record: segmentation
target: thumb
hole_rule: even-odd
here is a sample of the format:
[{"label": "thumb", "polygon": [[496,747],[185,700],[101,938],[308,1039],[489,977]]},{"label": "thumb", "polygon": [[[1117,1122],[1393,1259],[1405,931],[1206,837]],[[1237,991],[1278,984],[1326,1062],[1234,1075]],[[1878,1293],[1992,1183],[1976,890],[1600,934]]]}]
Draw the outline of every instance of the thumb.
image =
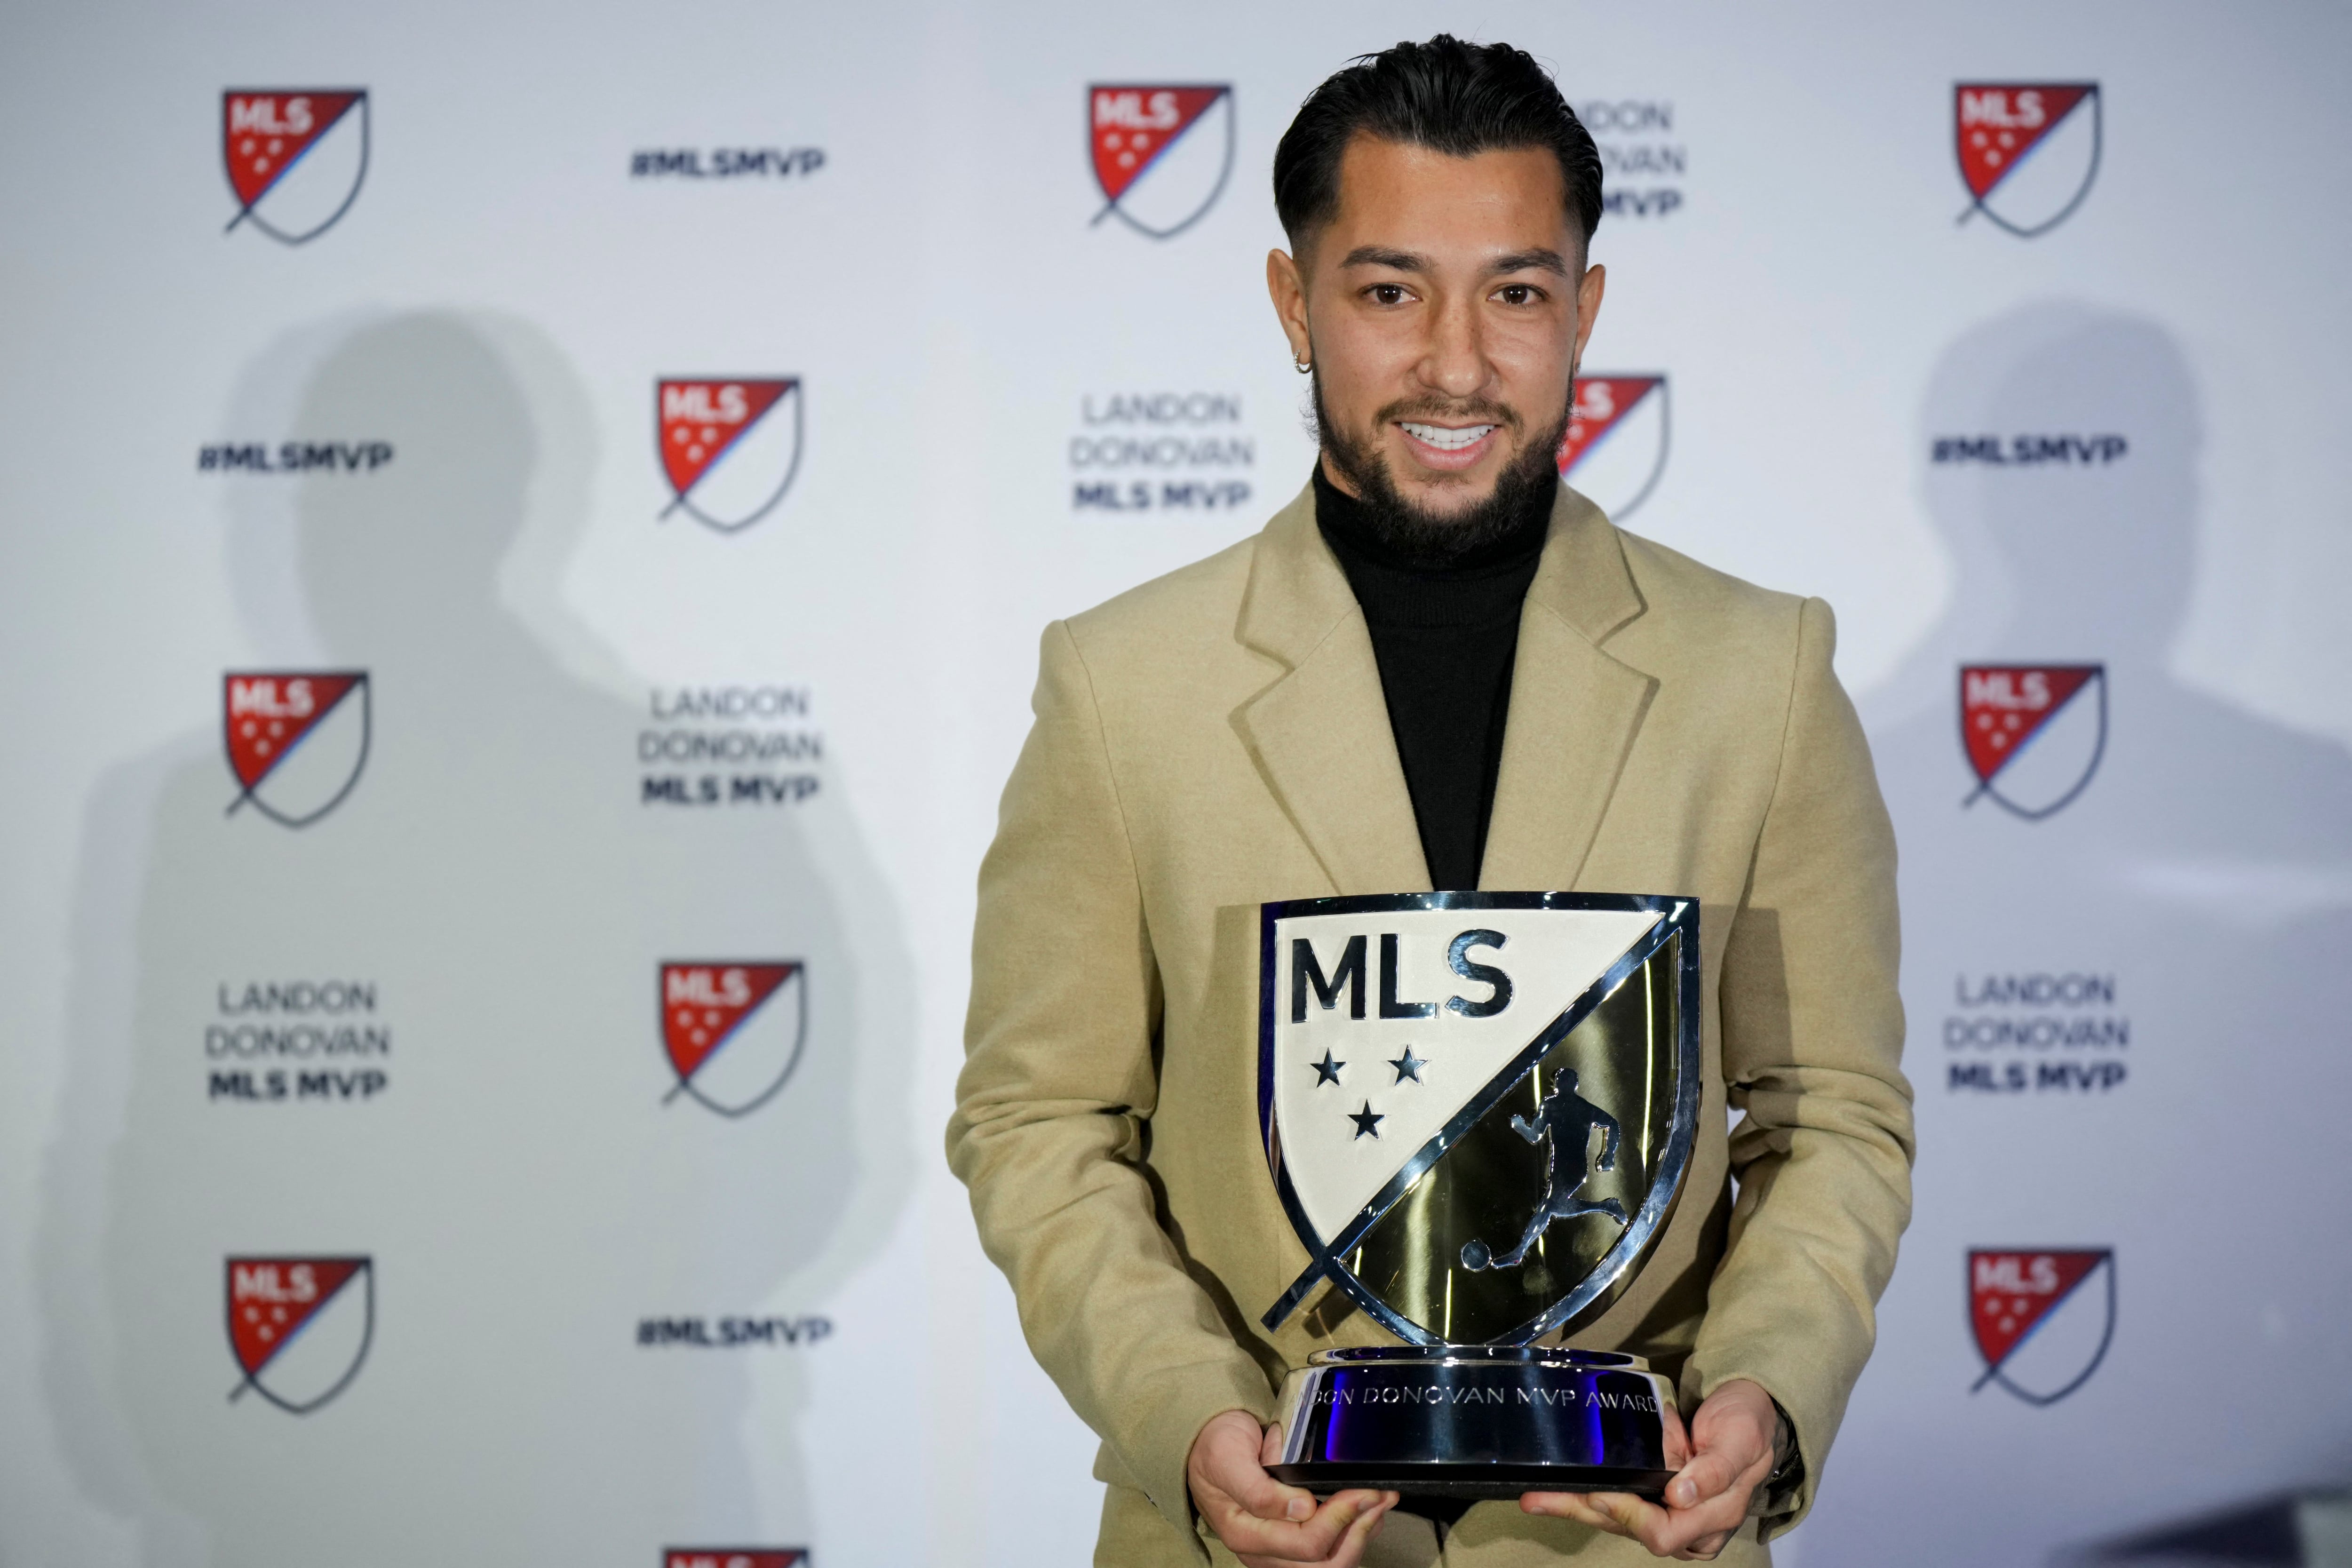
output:
[{"label": "thumb", "polygon": [[1664,1457],[1666,1467],[1679,1471],[1691,1458],[1692,1447],[1685,1425],[1678,1408],[1671,1403],[1662,1401],[1662,1414],[1664,1429]]},{"label": "thumb", "polygon": [[1310,1491],[1284,1485],[1265,1472],[1266,1468],[1281,1459],[1283,1433],[1279,1423],[1267,1425],[1260,1446],[1258,1479],[1268,1489],[1261,1495],[1265,1507],[1256,1501],[1248,1504],[1254,1513],[1267,1519],[1283,1518],[1299,1521],[1312,1517],[1317,1504]]},{"label": "thumb", "polygon": [[1686,1510],[1724,1492],[1737,1478],[1742,1467],[1720,1448],[1703,1448],[1667,1486],[1666,1500],[1671,1509]]},{"label": "thumb", "polygon": [[1315,1499],[1307,1489],[1283,1484],[1269,1474],[1255,1455],[1245,1450],[1236,1450],[1221,1456],[1209,1479],[1246,1512],[1264,1520],[1302,1521],[1312,1517],[1316,1510]]}]

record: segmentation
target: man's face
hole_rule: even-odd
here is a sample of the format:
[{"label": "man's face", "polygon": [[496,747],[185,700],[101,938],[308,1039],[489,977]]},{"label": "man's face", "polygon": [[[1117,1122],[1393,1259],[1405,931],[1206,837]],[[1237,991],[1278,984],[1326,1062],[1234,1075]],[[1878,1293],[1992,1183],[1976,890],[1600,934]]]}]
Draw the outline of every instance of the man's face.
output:
[{"label": "man's face", "polygon": [[1428,531],[1487,522],[1498,493],[1546,479],[1567,416],[1572,375],[1602,296],[1603,269],[1581,268],[1581,239],[1567,210],[1559,163],[1548,148],[1490,151],[1465,159],[1360,134],[1343,153],[1337,216],[1302,245],[1302,257],[1269,256],[1269,286],[1296,357],[1314,365],[1328,474],[1346,492],[1402,508]]}]

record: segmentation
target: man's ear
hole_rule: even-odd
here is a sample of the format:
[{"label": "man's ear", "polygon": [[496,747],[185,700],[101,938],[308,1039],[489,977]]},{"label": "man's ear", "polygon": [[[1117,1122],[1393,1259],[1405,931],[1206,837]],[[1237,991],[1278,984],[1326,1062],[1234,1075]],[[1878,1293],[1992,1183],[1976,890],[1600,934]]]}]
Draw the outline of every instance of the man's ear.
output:
[{"label": "man's ear", "polygon": [[1266,265],[1267,284],[1271,300],[1289,345],[1295,364],[1311,364],[1311,348],[1304,281],[1297,264],[1291,256],[1278,248],[1269,251]]},{"label": "man's ear", "polygon": [[1606,268],[1595,262],[1586,268],[1577,284],[1578,320],[1571,374],[1580,363],[1605,293]]}]

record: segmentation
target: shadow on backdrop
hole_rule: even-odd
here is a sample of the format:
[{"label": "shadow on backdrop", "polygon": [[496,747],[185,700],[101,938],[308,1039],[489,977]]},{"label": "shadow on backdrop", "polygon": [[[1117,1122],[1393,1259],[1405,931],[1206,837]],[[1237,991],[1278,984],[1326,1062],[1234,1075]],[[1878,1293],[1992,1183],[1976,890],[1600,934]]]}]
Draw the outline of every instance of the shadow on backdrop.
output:
[{"label": "shadow on backdrop", "polygon": [[[2199,570],[2200,395],[2186,355],[2165,330],[2143,317],[2063,303],[2021,310],[1985,322],[1951,345],[1923,407],[1922,458],[1943,438],[2076,437],[2063,460],[1927,462],[1924,489],[1958,569],[1951,613],[1866,714],[1901,855],[1908,1072],[1919,1094],[1918,1211],[1882,1314],[1882,1337],[1801,1543],[1806,1565],[1877,1563],[1895,1538],[1920,1563],[2035,1563],[2063,1544],[2334,1474],[2352,1457],[2352,1419],[2332,1390],[2352,1366],[2337,1305],[2352,1289],[2352,1258],[2338,1242],[2352,1173],[2333,1152],[2352,1076],[2341,1038],[2352,995],[2340,954],[2352,941],[2352,756],[2183,685],[2167,666]],[[2021,1386],[2055,1391],[2094,1366],[2076,1391],[2038,1406],[1991,1383],[1971,1332],[1968,1248],[2113,1247],[2116,1295],[2082,1291],[2002,1364]],[[2102,667],[2038,732],[2022,676],[2005,677],[1963,714],[1961,668]],[[1994,799],[1963,741],[1963,719],[1989,729],[2012,710],[2032,746],[1991,771],[2022,811]],[[2180,1352],[2225,1345],[2227,1374],[2179,1382]]]},{"label": "shadow on backdrop", "polygon": [[2352,1568],[2352,1494],[2340,1492],[2284,1493],[2191,1520],[2171,1523],[2095,1544],[2057,1560],[2065,1568]]},{"label": "shadow on backdrop", "polygon": [[[260,669],[366,669],[370,727],[365,765],[342,803],[299,831],[243,808],[220,742],[219,670],[182,681],[204,730],[109,775],[87,819],[72,928],[71,1075],[46,1175],[37,1250],[47,1400],[79,1482],[102,1508],[140,1521],[145,1560],[171,1564],[648,1560],[665,1540],[753,1538],[810,1519],[797,1464],[753,1474],[751,1454],[795,1453],[809,1348],[639,1348],[641,1318],[819,1316],[843,1279],[878,1247],[909,1185],[902,1100],[913,1039],[898,919],[830,789],[800,805],[696,810],[641,805],[635,746],[646,712],[622,666],[561,615],[555,577],[586,524],[596,442],[577,376],[537,332],[509,320],[423,314],[333,324],[274,346],[239,386],[230,428],[394,447],[378,471],[236,479],[228,562]],[[368,1255],[374,1316],[363,1363],[342,1394],[301,1417],[244,1395],[225,1330],[226,1257]],[[806,1041],[784,1089],[757,1111],[730,1120],[680,1095],[658,1031],[657,964],[683,959],[795,960],[805,964]],[[389,1034],[388,1051],[322,1058],[214,1055],[209,1034],[251,984],[372,987],[373,1009],[262,1022],[366,1024]],[[224,1068],[263,1094],[269,1068],[381,1072],[375,1092],[268,1100],[217,1092]]]},{"label": "shadow on backdrop", "polygon": [[[1923,456],[1939,437],[2122,435],[2123,456],[2028,462],[1933,461],[1924,481],[1930,512],[1956,563],[1951,611],[1895,679],[1865,705],[1885,771],[1914,765],[1944,774],[1956,805],[1978,786],[1963,755],[1955,697],[1962,664],[2104,663],[2110,668],[2111,752],[2083,796],[2123,797],[2106,809],[2065,818],[2113,850],[2134,849],[2178,870],[2211,853],[2243,876],[2251,863],[2306,866],[2320,873],[2305,901],[2352,903],[2352,882],[2332,875],[2352,862],[2352,762],[2340,745],[2270,722],[2180,683],[2167,668],[2199,572],[2202,420],[2194,376],[2179,346],[2152,320],[2072,305],[2038,305],[1988,322],[1951,346],[1931,382],[1924,411]],[[2189,901],[2222,889],[2183,876],[2168,885]],[[1992,801],[1979,800],[1971,813],[2001,816]],[[2314,852],[2333,849],[2333,865],[2315,866]]]}]

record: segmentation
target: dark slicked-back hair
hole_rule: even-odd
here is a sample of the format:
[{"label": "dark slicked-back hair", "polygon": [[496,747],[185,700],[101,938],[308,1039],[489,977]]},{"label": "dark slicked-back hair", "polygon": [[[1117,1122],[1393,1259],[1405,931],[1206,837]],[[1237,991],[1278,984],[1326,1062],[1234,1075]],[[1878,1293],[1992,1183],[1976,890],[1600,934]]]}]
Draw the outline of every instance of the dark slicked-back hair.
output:
[{"label": "dark slicked-back hair", "polygon": [[1551,150],[1560,165],[1567,209],[1588,244],[1601,216],[1602,170],[1594,142],[1542,66],[1525,51],[1505,44],[1474,45],[1443,33],[1423,43],[1402,42],[1380,54],[1362,56],[1324,81],[1309,95],[1278,144],[1274,162],[1274,191],[1278,217],[1294,245],[1337,215],[1340,165],[1345,148],[1357,134],[1366,134],[1464,158],[1488,151],[1539,147]]}]

